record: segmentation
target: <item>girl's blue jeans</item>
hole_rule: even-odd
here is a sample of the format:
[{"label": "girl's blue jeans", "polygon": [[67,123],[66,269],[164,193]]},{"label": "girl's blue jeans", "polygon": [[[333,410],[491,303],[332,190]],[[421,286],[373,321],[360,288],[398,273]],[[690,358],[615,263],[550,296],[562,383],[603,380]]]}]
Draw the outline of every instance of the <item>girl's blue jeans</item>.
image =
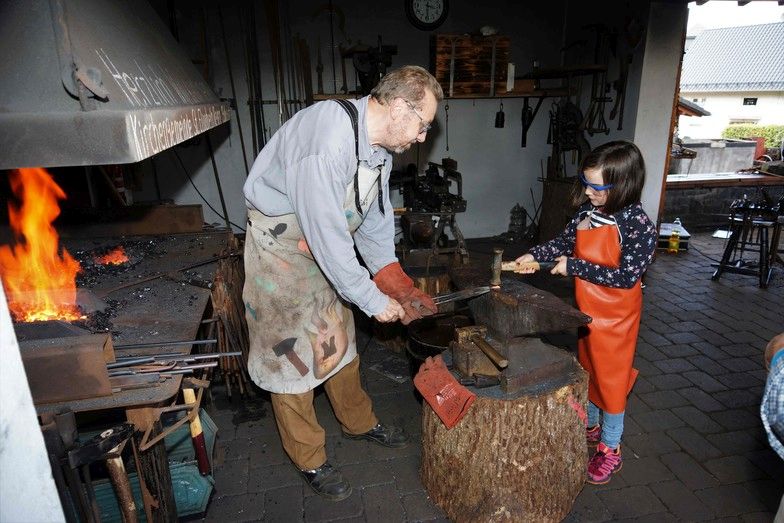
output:
[{"label": "girl's blue jeans", "polygon": [[601,442],[611,449],[615,449],[619,446],[624,426],[624,412],[616,414],[611,414],[601,411],[597,405],[589,401],[588,404],[588,427],[595,427],[600,421],[600,413],[602,416],[602,425]]}]

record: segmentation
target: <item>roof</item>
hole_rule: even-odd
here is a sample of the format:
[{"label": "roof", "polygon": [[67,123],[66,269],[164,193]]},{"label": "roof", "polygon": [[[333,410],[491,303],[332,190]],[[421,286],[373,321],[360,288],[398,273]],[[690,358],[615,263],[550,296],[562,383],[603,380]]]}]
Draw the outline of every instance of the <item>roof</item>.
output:
[{"label": "roof", "polygon": [[784,91],[784,22],[705,30],[691,44],[684,56],[680,89],[684,92]]},{"label": "roof", "polygon": [[695,103],[685,99],[683,96],[679,96],[678,103],[678,115],[695,116],[699,117],[704,116],[710,116],[711,113]]}]

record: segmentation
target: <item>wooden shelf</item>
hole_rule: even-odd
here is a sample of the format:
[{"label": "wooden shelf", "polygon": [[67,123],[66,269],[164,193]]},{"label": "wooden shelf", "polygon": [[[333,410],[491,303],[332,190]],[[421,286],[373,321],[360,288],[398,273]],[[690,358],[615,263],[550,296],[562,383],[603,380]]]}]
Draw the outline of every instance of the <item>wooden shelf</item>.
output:
[{"label": "wooden shelf", "polygon": [[364,96],[359,93],[337,93],[329,94],[331,93],[323,94],[317,94],[313,93],[313,101],[318,101],[340,99],[349,99],[347,100],[358,99]]},{"label": "wooden shelf", "polygon": [[606,72],[608,66],[601,64],[588,64],[590,65],[574,66],[560,67],[543,69],[541,68],[527,73],[519,78],[530,79],[554,79],[565,78],[571,76],[579,76],[592,74]]}]

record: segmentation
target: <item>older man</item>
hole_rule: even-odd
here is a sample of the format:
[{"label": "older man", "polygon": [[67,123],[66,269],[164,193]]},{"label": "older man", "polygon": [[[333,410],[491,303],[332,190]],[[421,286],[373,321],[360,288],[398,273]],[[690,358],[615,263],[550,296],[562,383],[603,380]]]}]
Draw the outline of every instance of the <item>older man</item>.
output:
[{"label": "older man", "polygon": [[[317,421],[313,405],[313,388],[323,383],[346,438],[365,439],[390,447],[404,447],[409,439],[402,429],[378,423],[370,399],[361,386],[351,303],[380,322],[410,321],[437,310],[430,297],[417,290],[399,265],[394,253],[394,215],[389,199],[388,183],[393,153],[400,153],[425,139],[444,93],[434,78],[420,66],[406,66],[385,75],[369,96],[356,101],[323,101],[299,112],[278,130],[256,159],[244,188],[248,212],[244,297],[250,337],[249,374],[257,385],[271,392],[272,404],[283,447],[312,490],[329,499],[340,500],[350,496],[351,486],[326,459],[324,430]],[[361,265],[354,251],[355,245],[367,269]]]}]

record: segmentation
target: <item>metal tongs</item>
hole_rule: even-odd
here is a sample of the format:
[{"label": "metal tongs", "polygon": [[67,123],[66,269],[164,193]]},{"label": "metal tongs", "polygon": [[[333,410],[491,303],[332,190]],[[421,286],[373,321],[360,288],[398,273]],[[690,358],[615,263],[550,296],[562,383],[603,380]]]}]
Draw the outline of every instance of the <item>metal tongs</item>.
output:
[{"label": "metal tongs", "polygon": [[451,293],[434,296],[433,300],[436,305],[440,305],[445,303],[477,297],[487,293],[492,289],[488,286],[481,286],[462,290]]}]

